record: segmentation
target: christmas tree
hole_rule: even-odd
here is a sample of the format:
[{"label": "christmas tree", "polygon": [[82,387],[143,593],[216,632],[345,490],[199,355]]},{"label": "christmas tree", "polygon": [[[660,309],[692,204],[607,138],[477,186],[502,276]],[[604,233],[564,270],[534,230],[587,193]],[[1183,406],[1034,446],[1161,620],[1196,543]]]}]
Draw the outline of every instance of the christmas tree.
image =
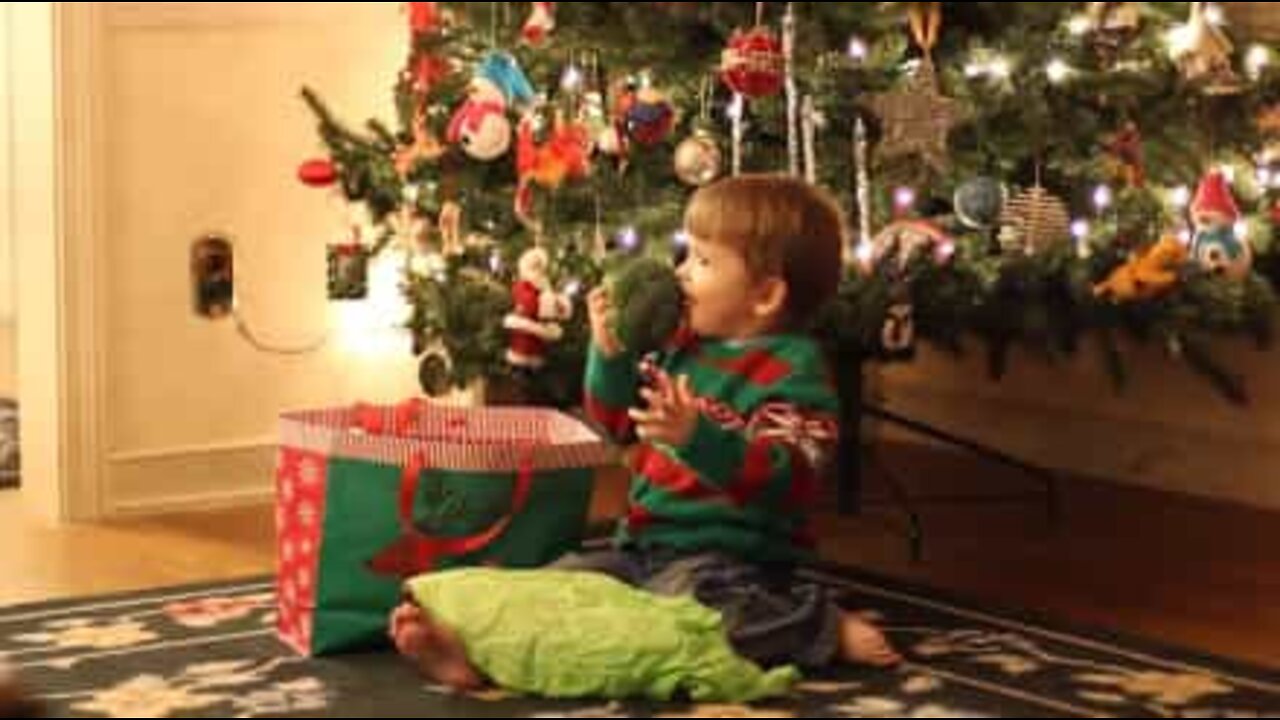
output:
[{"label": "christmas tree", "polygon": [[399,250],[425,391],[514,377],[540,392],[535,401],[564,405],[576,403],[586,336],[582,292],[634,254],[668,258],[679,253],[681,208],[691,190],[730,172],[800,173],[845,199],[851,223],[847,270],[838,301],[818,321],[834,352],[855,362],[909,358],[919,339],[959,352],[976,338],[999,376],[1014,345],[1034,347],[1050,359],[1071,355],[1095,337],[1118,384],[1124,381],[1120,336],[1160,343],[1236,400],[1245,399],[1243,381],[1212,358],[1215,337],[1244,334],[1268,342],[1277,262],[1272,247],[1280,220],[1280,76],[1269,48],[1236,39],[1211,3],[406,3],[409,55],[394,90],[399,127],[346,125],[309,89],[303,93],[318,117],[327,157],[304,164],[304,180],[338,185],[347,201],[365,206],[375,229],[366,252]]}]

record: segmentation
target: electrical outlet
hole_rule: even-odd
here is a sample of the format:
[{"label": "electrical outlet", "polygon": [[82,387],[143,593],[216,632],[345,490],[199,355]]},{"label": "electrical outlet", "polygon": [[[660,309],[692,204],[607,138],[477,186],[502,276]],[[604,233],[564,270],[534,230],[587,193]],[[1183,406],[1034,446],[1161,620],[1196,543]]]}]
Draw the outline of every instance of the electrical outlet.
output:
[{"label": "electrical outlet", "polygon": [[232,242],[224,236],[217,234],[210,234],[198,238],[193,244],[191,250],[191,274],[194,310],[199,316],[211,319],[218,319],[230,315],[234,307],[234,255]]}]

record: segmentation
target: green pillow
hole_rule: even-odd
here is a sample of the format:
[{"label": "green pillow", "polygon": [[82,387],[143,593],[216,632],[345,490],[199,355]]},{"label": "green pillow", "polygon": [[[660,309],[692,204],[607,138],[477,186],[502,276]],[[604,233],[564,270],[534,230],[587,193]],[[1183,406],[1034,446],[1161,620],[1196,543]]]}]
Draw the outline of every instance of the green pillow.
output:
[{"label": "green pillow", "polygon": [[734,653],[728,642],[718,613],[687,597],[658,596],[627,585],[603,574],[549,569],[523,570],[488,568],[465,568],[421,575],[406,582],[408,590],[429,613],[458,633],[474,666],[501,688],[546,697],[569,698],[595,697],[613,699],[644,697],[665,701],[681,695],[698,702],[742,703],[787,693],[800,676],[794,667],[786,666],[767,671]]}]

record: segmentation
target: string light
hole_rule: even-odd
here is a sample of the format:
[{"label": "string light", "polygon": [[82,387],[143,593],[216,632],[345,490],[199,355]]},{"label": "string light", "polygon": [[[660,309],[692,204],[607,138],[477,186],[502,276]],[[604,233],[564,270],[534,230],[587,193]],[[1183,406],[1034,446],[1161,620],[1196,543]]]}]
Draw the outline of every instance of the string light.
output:
[{"label": "string light", "polygon": [[957,249],[956,243],[951,240],[946,240],[939,245],[936,251],[936,258],[938,263],[945,263],[952,259],[956,253]]},{"label": "string light", "polygon": [[571,93],[576,92],[581,88],[583,81],[583,74],[580,68],[571,64],[564,71],[561,78],[561,88],[567,92]]},{"label": "string light", "polygon": [[1006,57],[1002,56],[998,56],[989,62],[987,67],[988,73],[991,77],[997,80],[1008,80],[1012,73],[1012,62]]},{"label": "string light", "polygon": [[730,121],[737,121],[743,118],[745,107],[745,98],[740,94],[735,94],[726,109],[726,115]]},{"label": "string light", "polygon": [[865,41],[856,35],[850,38],[847,49],[848,57],[856,63],[861,63],[865,61],[869,55],[869,49]]},{"label": "string light", "polygon": [[1245,62],[1246,70],[1250,78],[1257,81],[1262,75],[1264,71],[1271,61],[1271,53],[1268,47],[1260,44],[1254,44],[1248,51]]},{"label": "string light", "polygon": [[1098,211],[1103,211],[1111,206],[1114,198],[1111,188],[1105,185],[1100,185],[1095,190],[1093,194],[1093,202]]},{"label": "string light", "polygon": [[910,211],[915,204],[917,199],[916,191],[912,188],[903,186],[896,189],[894,195],[894,204],[896,209],[901,212]]},{"label": "string light", "polygon": [[855,257],[859,264],[865,267],[869,267],[874,259],[874,249],[872,243],[868,242],[860,242],[855,250]]},{"label": "string light", "polygon": [[1226,18],[1223,9],[1217,3],[1212,3],[1207,6],[1205,12],[1205,19],[1211,24],[1215,26],[1224,26],[1226,23]]},{"label": "string light", "polygon": [[1185,208],[1190,204],[1191,198],[1191,192],[1188,186],[1179,186],[1171,191],[1170,196],[1170,202],[1173,207],[1177,209],[1181,209]]},{"label": "string light", "polygon": [[1051,83],[1058,84],[1066,81],[1075,71],[1067,62],[1060,58],[1053,58],[1046,66],[1046,75]]},{"label": "string light", "polygon": [[1085,219],[1077,219],[1071,223],[1070,227],[1072,236],[1075,241],[1076,256],[1082,259],[1086,259],[1092,256],[1092,248],[1088,241],[1088,239],[1091,229],[1090,224]]},{"label": "string light", "polygon": [[621,230],[617,236],[617,240],[620,247],[628,251],[634,251],[639,247],[640,239],[638,231],[633,227],[629,226]]},{"label": "string light", "polygon": [[1012,75],[1012,61],[1004,55],[985,50],[980,50],[975,53],[975,58],[970,60],[966,65],[964,70],[966,77],[973,78],[986,77],[994,81],[1000,82],[1007,81]]}]

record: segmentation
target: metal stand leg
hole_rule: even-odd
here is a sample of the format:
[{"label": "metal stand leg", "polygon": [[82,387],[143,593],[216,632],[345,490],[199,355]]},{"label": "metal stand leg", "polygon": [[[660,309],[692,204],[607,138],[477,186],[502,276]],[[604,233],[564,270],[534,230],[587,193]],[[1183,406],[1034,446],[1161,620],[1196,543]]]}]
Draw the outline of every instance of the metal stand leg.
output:
[{"label": "metal stand leg", "polygon": [[837,366],[847,371],[838,373],[838,388],[841,400],[841,430],[838,449],[837,482],[837,510],[843,516],[861,511],[864,480],[863,467],[864,452],[869,465],[884,479],[893,502],[903,510],[908,520],[908,540],[913,560],[920,560],[923,556],[923,525],[916,504],[899,477],[880,460],[876,458],[873,449],[862,445],[861,431],[863,418],[872,418],[899,426],[909,431],[970,452],[978,456],[1016,469],[1042,482],[1046,515],[1051,527],[1056,526],[1061,516],[1058,479],[1054,471],[1027,462],[994,448],[867,402],[863,398],[862,362],[846,358]]},{"label": "metal stand leg", "polygon": [[1014,468],[1037,479],[1043,484],[1046,515],[1050,523],[1056,525],[1060,514],[1058,479],[1054,472],[1046,468],[1021,460],[997,449],[952,433],[872,404],[863,403],[861,409],[864,415],[897,425],[905,429],[946,444],[963,449],[985,459]]}]

